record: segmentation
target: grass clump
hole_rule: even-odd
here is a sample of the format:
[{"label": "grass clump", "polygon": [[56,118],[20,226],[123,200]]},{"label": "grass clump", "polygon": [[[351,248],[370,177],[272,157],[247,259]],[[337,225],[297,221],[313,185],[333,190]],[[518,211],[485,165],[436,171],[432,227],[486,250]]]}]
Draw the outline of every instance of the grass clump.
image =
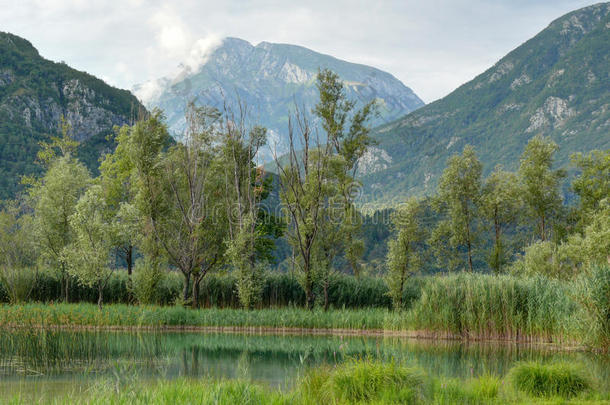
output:
[{"label": "grass clump", "polygon": [[301,383],[301,398],[306,398],[314,403],[350,404],[355,403],[408,404],[422,403],[425,395],[425,377],[423,373],[416,369],[399,365],[393,362],[388,363],[366,360],[351,360],[339,366],[335,369],[323,368],[317,369],[309,373]]},{"label": "grass clump", "polygon": [[590,378],[581,366],[573,364],[567,363],[542,364],[535,362],[525,362],[518,364],[512,368],[509,374],[509,378],[515,389],[535,397],[554,397],[571,398],[580,394],[592,388],[592,384]]}]

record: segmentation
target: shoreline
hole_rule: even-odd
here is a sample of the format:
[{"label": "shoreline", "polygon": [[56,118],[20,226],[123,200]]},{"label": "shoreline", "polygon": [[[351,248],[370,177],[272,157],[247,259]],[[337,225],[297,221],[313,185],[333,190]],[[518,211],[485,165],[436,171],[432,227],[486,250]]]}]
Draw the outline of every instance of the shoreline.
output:
[{"label": "shoreline", "polygon": [[506,345],[513,344],[523,346],[537,346],[560,351],[575,352],[579,351],[586,352],[587,348],[574,342],[566,343],[555,341],[551,339],[523,338],[517,339],[487,336],[465,336],[447,332],[437,331],[415,330],[370,329],[336,328],[317,328],[242,326],[205,326],[183,325],[161,325],[157,326],[147,325],[80,325],[56,324],[50,325],[38,324],[36,325],[0,325],[0,331],[5,330],[75,331],[124,332],[149,332],[172,333],[188,332],[204,334],[208,333],[281,336],[318,336],[400,338],[411,340],[426,341],[460,342],[468,344],[495,344]]}]

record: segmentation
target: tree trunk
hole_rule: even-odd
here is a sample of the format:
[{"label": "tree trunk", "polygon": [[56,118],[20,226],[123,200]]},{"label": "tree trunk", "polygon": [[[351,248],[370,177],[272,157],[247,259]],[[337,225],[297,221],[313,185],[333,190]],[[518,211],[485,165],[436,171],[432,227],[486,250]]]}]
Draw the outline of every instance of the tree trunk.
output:
[{"label": "tree trunk", "polygon": [[98,307],[100,311],[102,310],[103,296],[103,284],[100,282],[98,285],[98,302],[97,300]]},{"label": "tree trunk", "polygon": [[546,233],[545,226],[545,218],[544,213],[541,217],[541,239],[544,243],[545,239],[545,235]]},{"label": "tree trunk", "polygon": [[190,274],[186,274],[182,273],[184,274],[183,295],[183,302],[185,305],[188,300],[189,296],[190,278]]},{"label": "tree trunk", "polygon": [[495,268],[496,274],[499,274],[501,269],[501,263],[500,240],[500,226],[498,216],[498,209],[496,206],[494,209],[494,220],[495,242]]},{"label": "tree trunk", "polygon": [[199,294],[201,277],[195,276],[193,280],[193,292],[192,305],[192,309],[198,309],[199,307]]},{"label": "tree trunk", "polygon": [[126,251],[126,257],[125,257],[127,265],[128,278],[127,283],[128,299],[129,303],[134,301],[133,292],[133,284],[132,280],[133,266],[133,246],[130,245]]},{"label": "tree trunk", "polygon": [[329,279],[327,278],[324,283],[323,285],[324,299],[324,311],[328,311],[329,305],[329,298],[328,293],[329,283]]}]

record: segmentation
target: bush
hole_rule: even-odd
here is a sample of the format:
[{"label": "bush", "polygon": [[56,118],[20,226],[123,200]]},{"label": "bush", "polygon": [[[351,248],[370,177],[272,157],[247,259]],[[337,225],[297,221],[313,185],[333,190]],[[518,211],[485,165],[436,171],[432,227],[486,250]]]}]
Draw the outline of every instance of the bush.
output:
[{"label": "bush", "polygon": [[425,393],[425,376],[418,370],[398,365],[393,362],[388,363],[366,360],[353,360],[345,363],[332,370],[327,368],[317,369],[309,373],[301,383],[302,396],[318,403],[378,403],[397,404],[418,403],[423,401]]},{"label": "bush", "polygon": [[535,362],[528,362],[518,364],[509,371],[509,378],[513,386],[518,390],[537,397],[546,397],[559,396],[565,398],[570,398],[577,395],[586,390],[590,389],[592,385],[590,379],[581,366],[569,363],[558,363],[545,365]]},{"label": "bush", "polygon": [[22,269],[1,266],[0,269],[0,281],[2,288],[0,295],[11,303],[18,303],[27,301],[36,285],[37,281],[37,274],[36,270]]},{"label": "bush", "polygon": [[146,258],[136,260],[132,282],[132,289],[133,295],[136,301],[141,304],[149,304],[160,303],[160,299],[159,295],[160,291],[160,286],[166,274],[161,270],[157,264]]}]

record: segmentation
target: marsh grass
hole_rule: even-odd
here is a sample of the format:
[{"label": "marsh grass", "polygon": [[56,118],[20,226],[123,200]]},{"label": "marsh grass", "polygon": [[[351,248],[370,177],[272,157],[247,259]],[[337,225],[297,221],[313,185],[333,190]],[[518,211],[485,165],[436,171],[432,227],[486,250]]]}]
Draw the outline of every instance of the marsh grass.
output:
[{"label": "marsh grass", "polygon": [[[589,395],[581,395],[573,389],[555,391],[551,396],[540,398],[535,390],[533,395],[517,390],[497,377],[490,375],[464,380],[431,378],[418,369],[394,362],[384,363],[372,360],[360,360],[354,359],[336,367],[324,366],[309,371],[292,390],[284,392],[243,380],[179,379],[148,384],[135,382],[129,386],[99,386],[80,395],[65,395],[40,401],[46,404],[177,404],[304,404],[326,404],[330,405],[365,404],[521,404],[551,403],[607,403],[610,397],[606,394],[589,391]],[[28,403],[17,396],[8,402],[16,405]],[[544,380],[534,379],[535,384],[545,385]],[[522,365],[518,365],[516,370],[523,370]]]},{"label": "marsh grass", "polygon": [[535,362],[527,362],[518,364],[510,371],[509,378],[513,386],[518,390],[536,397],[551,397],[572,398],[592,388],[592,383],[591,378],[581,365],[566,363],[542,364]]}]

